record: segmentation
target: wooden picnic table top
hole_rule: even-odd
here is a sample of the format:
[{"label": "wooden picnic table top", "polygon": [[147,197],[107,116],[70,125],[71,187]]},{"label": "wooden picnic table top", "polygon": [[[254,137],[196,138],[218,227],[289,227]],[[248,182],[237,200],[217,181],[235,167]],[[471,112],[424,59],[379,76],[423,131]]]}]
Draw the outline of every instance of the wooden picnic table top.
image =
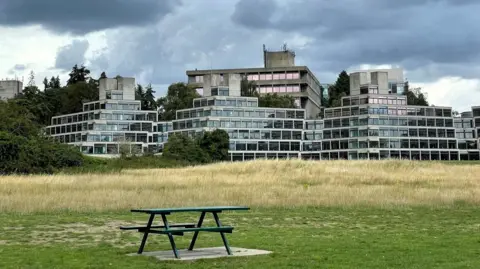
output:
[{"label": "wooden picnic table top", "polygon": [[132,209],[131,212],[145,213],[152,214],[170,213],[177,212],[217,212],[224,211],[243,210],[247,210],[251,209],[249,207],[241,206],[213,206],[209,207],[191,207],[169,208],[162,208],[140,209]]}]

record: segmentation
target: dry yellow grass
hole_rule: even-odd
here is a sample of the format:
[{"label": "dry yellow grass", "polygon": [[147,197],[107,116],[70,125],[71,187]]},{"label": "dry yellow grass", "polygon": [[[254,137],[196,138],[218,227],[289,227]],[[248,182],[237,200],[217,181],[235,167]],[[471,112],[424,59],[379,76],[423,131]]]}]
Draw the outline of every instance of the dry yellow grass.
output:
[{"label": "dry yellow grass", "polygon": [[451,165],[439,163],[400,161],[326,161],[319,162],[295,160],[265,161],[238,163],[224,163],[205,166],[174,169],[131,170],[116,174],[96,175],[12,176],[0,177],[0,212],[29,212],[59,210],[67,209],[76,211],[111,210],[152,207],[218,205],[279,206],[340,206],[363,205],[381,206],[402,205],[433,205],[448,206],[458,202],[476,204],[480,204],[480,165]]}]

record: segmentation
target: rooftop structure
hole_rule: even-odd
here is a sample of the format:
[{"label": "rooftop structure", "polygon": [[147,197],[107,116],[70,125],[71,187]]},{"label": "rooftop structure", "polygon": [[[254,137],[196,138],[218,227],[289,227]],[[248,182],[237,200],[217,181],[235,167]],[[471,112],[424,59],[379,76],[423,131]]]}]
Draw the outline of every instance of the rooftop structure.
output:
[{"label": "rooftop structure", "polygon": [[188,83],[197,87],[198,91],[205,94],[204,87],[204,81],[210,81],[204,76],[215,75],[222,77],[226,77],[230,74],[238,74],[243,78],[254,81],[260,94],[276,93],[280,95],[289,95],[295,98],[297,106],[306,110],[306,118],[316,118],[320,110],[322,93],[320,89],[320,83],[312,72],[305,66],[295,66],[295,53],[285,47],[280,51],[269,51],[264,46],[264,67],[225,69],[203,70],[188,70],[186,73],[188,77]]},{"label": "rooftop structure", "polygon": [[15,96],[23,91],[23,82],[22,82],[18,80],[0,80],[0,100],[5,100],[10,99],[15,97]]}]

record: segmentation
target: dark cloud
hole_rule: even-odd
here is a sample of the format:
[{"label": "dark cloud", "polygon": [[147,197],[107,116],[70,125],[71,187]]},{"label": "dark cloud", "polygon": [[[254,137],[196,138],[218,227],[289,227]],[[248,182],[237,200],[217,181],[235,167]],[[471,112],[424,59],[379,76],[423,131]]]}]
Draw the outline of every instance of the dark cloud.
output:
[{"label": "dark cloud", "polygon": [[81,65],[85,63],[85,54],[89,46],[89,42],[86,40],[73,40],[71,43],[58,49],[55,62],[55,69],[69,70],[76,64]]},{"label": "dark cloud", "polygon": [[[174,82],[186,80],[185,71],[193,69],[253,67],[262,67],[262,43],[271,48],[280,48],[284,41],[297,52],[296,61],[298,65],[308,65],[322,83],[334,82],[341,70],[351,71],[364,64],[373,65],[391,65],[405,68],[407,78],[412,82],[430,82],[446,76],[459,76],[467,78],[480,78],[480,51],[476,51],[480,44],[480,37],[476,33],[480,18],[476,14],[480,7],[480,1],[462,0],[407,0],[397,1],[375,0],[243,0],[235,1],[209,0],[183,0],[184,4],[181,9],[151,27],[137,30],[130,29],[120,32],[107,32],[107,48],[89,60],[89,67],[95,74],[105,70],[108,75],[136,76],[138,82],[164,86]],[[158,96],[165,93],[165,88],[156,89]],[[200,14],[216,14],[205,16]]]},{"label": "dark cloud", "polygon": [[173,8],[180,4],[180,0],[103,0],[99,1],[93,0],[86,0],[74,2],[66,0],[49,0],[45,1],[33,0],[2,0],[0,3],[0,25],[13,26],[18,26],[39,24],[48,29],[60,33],[85,34],[89,32],[123,26],[140,26],[155,22],[168,13],[172,12]]},{"label": "dark cloud", "polygon": [[[398,64],[408,69],[417,70],[424,66],[438,65],[442,67],[448,67],[448,71],[455,71],[450,67],[455,65],[465,72],[461,76],[470,77],[480,77],[472,66],[478,65],[480,58],[480,36],[476,33],[480,22],[480,17],[476,15],[480,9],[480,1],[474,0],[408,0],[396,1],[374,0],[339,0],[335,1],[321,0],[285,1],[283,5],[277,5],[273,13],[262,19],[268,23],[260,24],[246,23],[255,20],[256,14],[248,13],[248,6],[241,2],[249,3],[249,0],[240,0],[232,16],[232,21],[249,29],[255,28],[262,31],[270,29],[287,33],[299,33],[315,40],[314,45],[299,52],[317,60],[309,62],[310,67],[315,70],[341,70],[353,65],[368,64],[378,65],[385,64]],[[437,77],[445,72],[440,68],[430,75]]]},{"label": "dark cloud", "polygon": [[247,27],[256,28],[265,28],[271,25],[270,21],[271,15],[273,15],[277,8],[277,3],[273,0],[244,0],[237,3],[235,7],[235,12],[232,17],[234,21]]}]

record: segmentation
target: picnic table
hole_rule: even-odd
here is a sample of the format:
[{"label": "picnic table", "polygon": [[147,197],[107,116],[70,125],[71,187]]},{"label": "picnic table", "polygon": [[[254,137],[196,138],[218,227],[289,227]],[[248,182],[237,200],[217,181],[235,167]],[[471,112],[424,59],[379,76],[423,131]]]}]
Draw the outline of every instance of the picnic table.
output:
[{"label": "picnic table", "polygon": [[[193,237],[187,250],[192,251],[198,236],[199,232],[219,232],[228,255],[232,255],[225,233],[232,233],[234,228],[231,226],[223,226],[218,216],[222,211],[230,211],[249,210],[249,207],[239,206],[215,206],[213,207],[195,207],[173,208],[143,209],[132,209],[131,212],[149,214],[150,216],[145,226],[121,226],[120,230],[136,230],[139,232],[144,234],[139,248],[137,253],[141,254],[143,251],[149,234],[163,234],[168,236],[175,258],[179,258],[178,251],[174,239],[174,235],[181,236],[188,232],[194,232]],[[166,217],[174,213],[179,213],[182,212],[196,212],[201,214],[197,223],[169,223]],[[214,227],[203,227],[203,221],[206,213],[212,213],[216,226]],[[163,225],[153,225],[154,219],[156,215],[161,215]]]}]

